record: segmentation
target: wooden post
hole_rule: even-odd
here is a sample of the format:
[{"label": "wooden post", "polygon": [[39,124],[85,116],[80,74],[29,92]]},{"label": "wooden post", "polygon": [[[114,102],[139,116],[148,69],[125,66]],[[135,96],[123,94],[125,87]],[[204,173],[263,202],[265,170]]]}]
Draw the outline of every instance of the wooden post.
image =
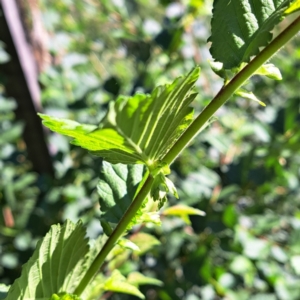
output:
[{"label": "wooden post", "polygon": [[27,146],[28,158],[32,162],[34,170],[39,173],[53,175],[53,168],[51,159],[47,145],[46,146],[44,131],[37,113],[41,111],[40,94],[40,90],[38,82],[38,76],[37,67],[35,62],[29,45],[26,39],[25,32],[20,17],[18,7],[15,0],[0,0],[0,38],[6,45],[5,49],[9,54],[11,58],[9,62],[0,65],[0,73],[5,79],[5,88],[7,96],[13,97],[17,101],[18,107],[16,111],[16,115],[18,119],[24,121],[25,127],[23,137]]}]

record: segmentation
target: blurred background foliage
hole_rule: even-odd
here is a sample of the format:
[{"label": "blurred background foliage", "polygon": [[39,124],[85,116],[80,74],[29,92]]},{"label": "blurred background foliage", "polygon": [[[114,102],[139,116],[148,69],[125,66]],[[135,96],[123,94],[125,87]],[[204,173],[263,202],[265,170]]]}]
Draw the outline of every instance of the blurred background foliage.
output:
[{"label": "blurred background foliage", "polygon": [[[298,36],[273,58],[272,62],[281,69],[283,81],[279,82],[255,75],[247,85],[268,107],[262,107],[254,102],[235,97],[219,110],[212,125],[199,135],[172,166],[171,178],[179,189],[180,203],[206,211],[206,217],[191,216],[191,225],[176,217],[162,216],[162,227],[136,227],[130,238],[143,249],[139,254],[115,249],[117,256],[112,254],[105,268],[107,276],[117,267],[124,276],[136,271],[163,281],[164,285],[160,287],[148,285],[141,288],[147,299],[173,300],[177,299],[194,300],[236,299],[265,300],[281,299],[286,300],[300,299],[300,203],[299,166],[300,122],[299,113],[300,49]],[[218,91],[223,82],[210,70],[208,61],[210,57],[207,39],[210,34],[211,0],[184,0],[180,1],[162,0],[112,0],[41,0],[39,8],[47,35],[47,50],[51,59],[40,76],[44,113],[88,123],[97,124],[105,114],[108,102],[114,100],[120,94],[130,95],[136,92],[150,92],[155,86],[172,81],[175,77],[185,74],[196,64],[201,66],[202,74],[196,88],[199,94],[194,104],[196,112],[200,111]],[[96,189],[102,159],[88,155],[84,150],[70,145],[68,138],[47,132],[48,142],[55,170],[54,179],[33,172],[26,156],[26,146],[22,139],[23,124],[14,120],[15,101],[5,96],[5,78],[0,77],[0,202],[2,214],[0,218],[0,281],[10,285],[20,274],[21,267],[31,255],[37,240],[47,232],[50,225],[68,219],[75,221],[81,217],[88,228],[88,235],[95,239],[102,231],[99,220],[99,207]],[[133,296],[108,292],[98,299],[137,299]],[[2,42],[0,48],[0,63],[5,63],[9,57]],[[27,8],[26,20],[30,28],[32,15]],[[170,206],[178,202],[170,197]]]}]

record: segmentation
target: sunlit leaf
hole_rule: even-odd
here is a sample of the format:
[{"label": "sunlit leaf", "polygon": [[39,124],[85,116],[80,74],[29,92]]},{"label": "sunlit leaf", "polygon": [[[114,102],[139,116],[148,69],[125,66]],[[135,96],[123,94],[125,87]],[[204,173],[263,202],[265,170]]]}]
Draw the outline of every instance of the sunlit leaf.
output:
[{"label": "sunlit leaf", "polygon": [[284,12],[285,15],[288,15],[300,10],[300,0],[295,0]]},{"label": "sunlit leaf", "polygon": [[153,236],[149,234],[141,232],[135,234],[130,237],[130,240],[139,247],[139,251],[135,254],[142,255],[154,247],[160,244],[160,241],[158,240]]},{"label": "sunlit leaf", "polygon": [[145,299],[144,295],[140,292],[136,286],[131,284],[132,283],[127,282],[126,278],[117,270],[114,270],[111,276],[104,284],[104,289],[108,291],[110,291],[124,293],[133,295],[141,299]]},{"label": "sunlit leaf", "polygon": [[277,80],[282,80],[282,76],[280,70],[272,64],[265,64],[256,70],[254,74],[266,76],[272,79]]},{"label": "sunlit leaf", "polygon": [[128,278],[128,282],[136,286],[144,285],[149,284],[153,285],[162,286],[163,284],[163,282],[155,278],[149,277],[142,274],[138,272],[133,272],[129,274]]},{"label": "sunlit leaf", "polygon": [[86,232],[80,221],[76,225],[67,220],[63,226],[57,225],[53,225],[43,240],[39,241],[33,255],[30,259],[23,267],[21,277],[14,282],[9,291],[6,300],[19,300],[17,299],[35,300],[50,299],[53,294],[67,292],[72,293],[75,289],[85,270],[85,256],[88,252],[89,248],[85,237]]},{"label": "sunlit leaf", "polygon": [[245,90],[246,89],[241,88],[236,91],[235,92],[234,94],[247,99],[256,101],[257,102],[262,106],[266,106],[266,104],[258,99],[253,93]]},{"label": "sunlit leaf", "polygon": [[131,241],[127,239],[123,238],[119,240],[118,243],[119,246],[126,248],[130,250],[137,251],[139,251],[139,247]]},{"label": "sunlit leaf", "polygon": [[300,255],[294,255],[290,258],[291,266],[292,266],[294,270],[297,275],[300,275]]},{"label": "sunlit leaf", "polygon": [[81,300],[81,298],[75,295],[69,294],[55,294],[48,300]]},{"label": "sunlit leaf", "polygon": [[177,216],[183,219],[185,223],[190,224],[192,224],[191,223],[188,216],[191,215],[196,215],[203,216],[207,215],[202,211],[198,209],[189,206],[178,204],[180,205],[177,205],[167,208],[163,211],[163,215],[170,215]]},{"label": "sunlit leaf", "polygon": [[276,24],[282,19],[284,11],[290,6],[291,0],[271,0],[267,1],[261,0],[252,1],[248,0],[215,0],[213,8],[212,29],[212,33],[209,39],[212,43],[210,51],[215,60],[223,63],[225,69],[231,69],[237,67],[243,62],[249,62],[250,58],[259,52],[259,48],[267,45],[273,37],[271,31]]},{"label": "sunlit leaf", "polygon": [[197,66],[185,77],[176,79],[172,84],[158,87],[153,91],[151,95],[137,94],[132,97],[119,97],[116,102],[112,103],[106,116],[99,127],[80,124],[73,121],[55,118],[40,114],[43,121],[44,125],[54,131],[74,138],[72,143],[88,150],[112,163],[119,163],[128,164],[143,163],[148,165],[152,169],[174,144],[190,123],[191,123],[193,115],[193,110],[189,105],[196,98],[196,93],[191,93],[194,85],[199,76],[200,70]]}]

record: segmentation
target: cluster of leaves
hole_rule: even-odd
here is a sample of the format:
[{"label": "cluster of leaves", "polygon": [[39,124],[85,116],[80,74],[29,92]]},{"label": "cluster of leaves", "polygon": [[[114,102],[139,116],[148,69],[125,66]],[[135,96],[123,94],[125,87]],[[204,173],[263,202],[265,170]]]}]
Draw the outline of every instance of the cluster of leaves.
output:
[{"label": "cluster of leaves", "polygon": [[[232,299],[298,299],[300,292],[297,285],[299,278],[298,261],[299,202],[297,198],[298,182],[297,129],[299,125],[294,65],[299,54],[293,45],[283,53],[276,62],[290,79],[286,87],[256,76],[248,85],[248,89],[255,90],[259,98],[265,99],[269,106],[264,110],[238,97],[218,114],[218,120],[194,142],[175,163],[170,178],[176,183],[181,201],[185,206],[170,207],[162,212],[162,228],[138,228],[129,238],[130,243],[123,239],[110,254],[105,265],[105,273],[110,276],[99,275],[83,299],[92,299],[105,291],[124,292],[143,297],[136,287],[144,283],[161,285],[160,281],[141,275],[138,271],[162,279],[165,285],[157,291],[151,289],[147,294],[148,299],[216,299],[226,297]],[[59,208],[65,218],[70,217],[76,219],[85,211],[83,221],[91,226],[99,214],[96,193],[92,191],[96,184],[100,166],[103,171],[100,187],[102,218],[116,224],[136,193],[137,186],[143,175],[143,168],[138,167],[138,172],[122,167],[118,167],[89,158],[83,151],[69,146],[64,138],[53,135],[52,142],[58,149],[54,149],[58,182],[53,185],[49,193],[41,196],[40,211],[46,211],[46,207]],[[95,64],[95,51],[99,45],[99,35],[94,36],[95,30],[88,35],[89,43],[85,49],[80,48],[80,34],[95,22],[95,16],[88,6],[99,5],[89,1],[81,15],[82,4],[72,5],[74,20],[65,13],[62,24],[54,21],[60,7],[60,14],[68,12],[68,1],[52,1],[53,11],[48,16],[60,31],[64,29],[72,39],[68,48],[70,53],[62,58],[64,62],[48,71],[42,78],[45,87],[44,100],[49,112],[65,117],[70,115],[81,122],[99,121],[98,106],[104,110],[109,97],[105,89],[111,80],[116,88],[116,82],[109,79],[105,81],[96,73],[86,73],[90,65]],[[112,48],[103,48],[96,56],[110,58],[105,68],[111,75],[113,67],[122,78],[123,92],[139,88],[146,91],[153,86],[153,78],[163,80],[166,69],[179,75],[190,66],[192,59],[176,52],[185,48],[177,43],[200,21],[193,17],[197,7],[192,1],[167,31],[171,37],[171,43],[157,55],[155,44],[162,40],[158,35],[151,37],[148,59],[143,58],[146,35],[139,41],[132,31],[142,32],[151,9],[159,11],[158,18],[164,14],[164,5],[156,7],[149,5],[147,15],[140,14],[144,2],[135,1],[132,7],[111,4],[107,1],[102,1],[101,6],[106,12],[97,26],[111,26],[109,18],[117,11],[121,20],[115,38],[101,37],[105,42],[117,43],[122,42],[130,53],[129,41],[141,48],[133,52],[135,63],[125,56],[119,67],[111,63]],[[130,162],[144,162],[152,174],[157,175],[165,166],[160,164],[166,149],[149,151],[143,145],[153,143],[148,131],[143,144],[130,132],[124,118],[133,118],[132,106],[136,97],[141,101],[164,100],[158,97],[162,89],[158,89],[150,96],[137,95],[126,99],[120,97],[111,107],[102,126],[84,125],[68,121],[57,122],[54,118],[45,117],[47,124],[53,129],[76,138],[69,132],[77,128],[76,134],[88,133],[85,138],[107,130],[120,140],[117,153],[130,153]],[[75,265],[84,270],[97,250],[88,250],[81,225],[68,222],[62,227],[56,225],[38,246],[53,252],[55,242],[54,235],[59,240],[77,239],[80,246],[71,250],[86,258]],[[66,290],[66,285],[80,280],[81,271],[67,274],[72,280],[54,281],[60,286],[48,286],[46,297],[53,299],[76,299],[77,296],[58,294]],[[57,261],[74,258],[57,247],[52,276],[57,272]],[[135,85],[122,67],[129,64],[132,68],[132,74],[144,80]],[[85,147],[112,162],[117,162],[110,155],[100,149]],[[202,221],[197,217],[189,219],[187,215],[200,214],[202,209],[208,213]],[[191,118],[191,112],[188,108],[181,120],[187,125]],[[24,275],[30,267],[36,268],[33,257],[24,268]],[[197,109],[204,105],[207,95],[203,91]],[[261,44],[253,44],[250,39],[251,48],[250,55],[255,53]],[[152,203],[144,203],[151,221]],[[88,92],[81,80],[95,84]],[[119,132],[125,132],[128,139],[120,139]],[[280,101],[289,98],[289,106],[284,106]],[[79,49],[84,53],[73,54],[71,49]],[[135,28],[128,20],[139,20]],[[167,215],[177,215],[181,218],[168,219]],[[208,94],[215,93],[211,82]],[[273,26],[277,22],[270,11]],[[99,230],[98,226],[90,235],[96,235]],[[291,1],[281,1],[282,8]],[[56,220],[48,214],[49,223]],[[244,58],[231,67],[238,67]],[[160,63],[167,55],[169,61]],[[111,299],[119,299],[118,295],[112,295]],[[81,139],[74,142],[83,146]],[[129,109],[120,111],[122,105]],[[283,58],[289,54],[289,62]],[[109,170],[113,175],[105,177]],[[126,190],[134,185],[132,192]],[[72,166],[70,157],[75,158]],[[42,291],[39,285],[35,291]],[[223,1],[215,1],[219,6]],[[61,31],[55,37],[60,38]],[[118,122],[118,113],[122,115]],[[202,86],[207,88],[205,81]],[[135,17],[141,15],[141,20]]]}]

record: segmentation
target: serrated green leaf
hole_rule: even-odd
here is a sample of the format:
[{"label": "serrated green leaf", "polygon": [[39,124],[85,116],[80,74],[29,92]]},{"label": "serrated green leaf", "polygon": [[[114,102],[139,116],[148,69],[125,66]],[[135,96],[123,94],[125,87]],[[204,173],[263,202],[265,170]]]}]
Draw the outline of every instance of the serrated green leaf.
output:
[{"label": "serrated green leaf", "polygon": [[271,79],[278,80],[282,80],[282,76],[280,71],[275,65],[271,64],[265,64],[260,67],[260,68],[255,71],[254,75],[261,75],[266,76]]},{"label": "serrated green leaf", "polygon": [[285,15],[288,15],[300,10],[300,0],[295,0],[284,12]]},{"label": "serrated green leaf", "polygon": [[139,291],[137,287],[129,283],[126,279],[118,270],[114,270],[111,276],[104,284],[104,289],[108,291],[118,292],[123,293],[130,294],[138,297],[141,299],[145,299],[144,295]]},{"label": "serrated green leaf", "polygon": [[273,37],[271,31],[278,22],[283,18],[284,12],[289,6],[292,0],[254,0],[215,0],[213,7],[213,16],[211,24],[212,35],[209,39],[212,43],[210,51],[215,60],[223,63],[225,69],[231,69],[237,67],[243,62],[249,62],[251,56],[255,55],[259,52],[259,48],[267,45]]},{"label": "serrated green leaf", "polygon": [[238,90],[234,92],[234,94],[247,99],[256,101],[257,102],[262,106],[266,106],[266,104],[258,99],[252,92],[247,91],[242,88],[238,89]]},{"label": "serrated green leaf", "polygon": [[101,218],[108,222],[114,223],[118,223],[131,203],[134,198],[139,185],[143,178],[144,172],[144,166],[140,165],[130,165],[116,164],[114,165],[104,161],[101,168],[100,175],[100,180],[97,186],[98,192],[100,196],[100,202]]},{"label": "serrated green leaf", "polygon": [[183,221],[189,225],[190,224],[191,224],[190,220],[188,216],[191,215],[195,215],[204,216],[206,215],[205,212],[195,208],[188,206],[179,204],[168,208],[163,211],[163,215],[171,215],[180,217]]},{"label": "serrated green leaf", "polygon": [[131,273],[130,273],[127,279],[128,279],[128,282],[136,286],[144,285],[148,284],[160,286],[163,286],[163,282],[155,278],[149,277],[142,274],[138,272],[133,272]]},{"label": "serrated green leaf", "polygon": [[54,131],[74,138],[72,143],[88,150],[112,163],[134,164],[139,163],[147,164],[151,168],[156,167],[156,163],[162,158],[173,145],[191,122],[193,115],[193,109],[189,106],[196,96],[192,91],[195,83],[199,76],[200,70],[197,66],[185,77],[176,79],[172,84],[158,87],[149,95],[137,94],[132,97],[119,97],[115,103],[111,103],[109,110],[100,127],[96,129],[95,126],[85,125],[67,120],[62,120],[44,115],[39,114],[43,120],[44,125]]},{"label": "serrated green leaf", "polygon": [[33,255],[23,267],[21,277],[14,282],[9,291],[6,300],[16,300],[20,299],[33,300],[48,300],[53,294],[66,292],[70,293],[74,292],[78,282],[84,274],[84,258],[89,249],[86,237],[85,239],[86,232],[81,222],[74,224],[70,221],[66,221],[65,225],[53,225],[45,237],[38,243]]}]

